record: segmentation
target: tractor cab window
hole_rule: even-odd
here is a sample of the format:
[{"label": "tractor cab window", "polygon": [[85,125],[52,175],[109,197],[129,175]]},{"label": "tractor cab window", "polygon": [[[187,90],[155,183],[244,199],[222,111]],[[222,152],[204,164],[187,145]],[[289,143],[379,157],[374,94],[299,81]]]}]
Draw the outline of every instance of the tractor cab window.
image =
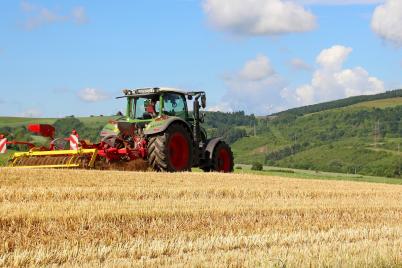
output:
[{"label": "tractor cab window", "polygon": [[149,97],[144,97],[134,98],[132,108],[133,106],[133,117],[136,119],[143,119],[141,120],[151,119],[157,117],[159,114],[160,109],[159,98],[158,96],[151,96]]},{"label": "tractor cab window", "polygon": [[175,116],[180,117],[184,119],[187,117],[186,101],[184,97],[184,96],[178,94],[172,93],[167,93],[169,94],[164,94],[163,98],[164,102],[163,109],[163,114],[171,116]]}]

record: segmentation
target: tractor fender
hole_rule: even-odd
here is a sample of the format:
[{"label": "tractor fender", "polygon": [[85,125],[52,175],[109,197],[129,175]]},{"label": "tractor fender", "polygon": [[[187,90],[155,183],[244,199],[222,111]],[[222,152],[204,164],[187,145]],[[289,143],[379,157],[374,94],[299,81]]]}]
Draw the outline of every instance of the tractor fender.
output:
[{"label": "tractor fender", "polygon": [[207,140],[207,145],[205,151],[205,157],[212,160],[213,152],[216,146],[219,142],[223,140],[222,136],[217,138],[214,138],[208,141]]},{"label": "tractor fender", "polygon": [[169,118],[157,121],[156,120],[149,123],[147,127],[143,130],[145,135],[150,135],[157,134],[163,132],[173,123],[179,122],[186,126],[186,127],[190,133],[192,133],[191,128],[191,127],[188,122],[179,117],[167,117]]}]

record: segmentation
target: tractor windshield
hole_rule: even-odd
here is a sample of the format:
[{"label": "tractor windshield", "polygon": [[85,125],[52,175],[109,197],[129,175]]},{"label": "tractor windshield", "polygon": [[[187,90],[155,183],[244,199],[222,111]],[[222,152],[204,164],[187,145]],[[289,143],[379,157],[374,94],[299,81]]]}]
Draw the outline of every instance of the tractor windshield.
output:
[{"label": "tractor windshield", "polygon": [[164,102],[163,109],[163,114],[169,115],[170,116],[174,116],[181,117],[184,119],[188,118],[187,117],[187,110],[186,101],[184,97],[182,95],[174,93],[167,93],[169,94],[164,94],[163,98]]},{"label": "tractor windshield", "polygon": [[132,112],[133,118],[142,120],[151,119],[157,117],[159,114],[160,108],[159,101],[159,97],[157,96],[151,96],[147,97],[141,97],[133,98],[132,101]]}]

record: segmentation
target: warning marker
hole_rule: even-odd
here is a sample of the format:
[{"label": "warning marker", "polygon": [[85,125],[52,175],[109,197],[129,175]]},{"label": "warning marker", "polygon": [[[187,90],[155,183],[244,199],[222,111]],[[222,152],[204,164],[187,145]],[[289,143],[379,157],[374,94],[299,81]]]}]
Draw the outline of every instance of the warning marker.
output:
[{"label": "warning marker", "polygon": [[71,136],[70,134],[70,150],[78,150],[79,146],[79,140],[77,135],[72,134]]},{"label": "warning marker", "polygon": [[1,139],[0,140],[0,154],[5,154],[7,151],[7,139],[5,138]]}]

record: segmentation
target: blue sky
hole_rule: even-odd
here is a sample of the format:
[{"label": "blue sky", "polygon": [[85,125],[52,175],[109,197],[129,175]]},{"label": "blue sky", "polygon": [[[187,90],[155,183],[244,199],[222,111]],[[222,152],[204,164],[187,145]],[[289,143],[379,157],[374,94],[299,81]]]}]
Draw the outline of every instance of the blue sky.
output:
[{"label": "blue sky", "polygon": [[32,1],[3,1],[0,6],[0,115],[58,117],[68,115],[112,114],[124,108],[123,100],[115,100],[122,89],[149,86],[166,86],[207,91],[209,109],[226,111],[245,110],[249,113],[266,114],[292,107],[360,94],[371,94],[402,87],[402,5],[400,0],[328,0],[299,1],[267,0],[146,0],[109,2],[105,1]]}]

